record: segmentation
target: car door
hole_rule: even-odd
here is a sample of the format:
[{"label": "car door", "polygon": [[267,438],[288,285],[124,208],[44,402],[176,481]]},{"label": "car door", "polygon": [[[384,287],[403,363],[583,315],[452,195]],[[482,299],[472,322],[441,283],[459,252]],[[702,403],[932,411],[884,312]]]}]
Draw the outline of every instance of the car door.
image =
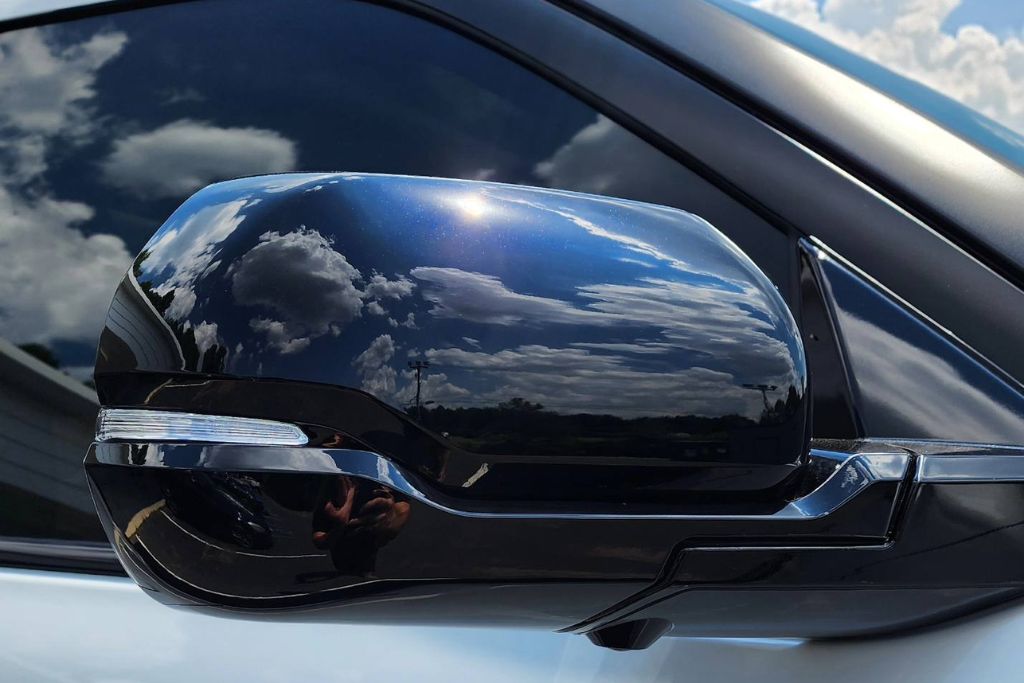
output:
[{"label": "car door", "polygon": [[[721,98],[675,71],[668,91],[649,90],[635,111],[606,91],[633,74],[643,58],[625,42],[543,2],[524,3],[518,22],[533,15],[548,18],[537,35],[563,31],[606,63],[605,86],[587,88],[585,74],[513,47],[451,17],[461,8],[335,0],[291,2],[225,0],[124,9],[106,6],[11,22],[0,36],[0,123],[5,143],[0,153],[0,555],[0,601],[14,618],[4,620],[0,661],[9,680],[169,680],[177,678],[275,680],[305,675],[363,679],[405,675],[441,680],[465,671],[497,680],[654,680],[714,674],[731,680],[817,674],[849,661],[848,678],[865,675],[852,662],[893,669],[906,639],[830,645],[785,641],[667,639],[646,652],[621,655],[601,651],[576,635],[526,631],[261,623],[178,612],[150,600],[119,571],[93,513],[81,466],[98,406],[90,381],[96,339],[115,286],[150,235],[188,195],[210,182],[253,174],[340,170],[490,180],[618,196],[686,209],[713,223],[754,259],[796,311],[807,305],[801,281],[809,251],[797,242],[812,232],[753,197],[760,190],[718,170],[699,145],[676,139],[642,113],[654,106],[691,124],[689,136],[751,135],[749,124],[722,118],[710,129],[702,118]],[[950,670],[942,664],[971,650],[973,667],[1004,665],[1013,655],[1004,645],[1024,616],[1008,611],[943,633],[918,636],[909,645],[944,655],[906,672],[929,681]],[[830,437],[882,433],[893,423],[870,397],[886,393],[885,373],[864,371],[857,393],[844,385],[815,397],[820,414],[834,415]],[[934,417],[911,414],[896,426],[903,437],[948,436]],[[865,360],[876,336],[862,336],[850,356]],[[387,320],[395,331],[415,329],[415,318]],[[193,330],[197,344],[217,330],[200,323]],[[1000,427],[1009,442],[1020,426],[1010,422]],[[498,22],[509,7],[495,6],[487,21]],[[895,342],[899,348],[921,349],[904,335]],[[814,362],[827,368],[835,357],[823,352]],[[465,9],[465,21],[490,10]]]}]

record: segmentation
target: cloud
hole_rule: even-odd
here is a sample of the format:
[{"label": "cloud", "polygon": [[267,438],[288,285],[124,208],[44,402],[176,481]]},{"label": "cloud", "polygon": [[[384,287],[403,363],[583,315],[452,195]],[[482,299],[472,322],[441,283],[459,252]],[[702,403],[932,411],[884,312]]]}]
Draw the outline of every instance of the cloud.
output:
[{"label": "cloud", "polygon": [[390,280],[374,270],[363,292],[365,297],[378,300],[391,299],[397,300],[410,295],[413,291],[416,285],[401,274],[394,280]]},{"label": "cloud", "polygon": [[66,341],[93,342],[99,335],[115,286],[131,262],[123,240],[111,234],[84,235],[79,227],[94,216],[93,208],[81,202],[62,200],[49,192],[43,180],[49,151],[56,143],[76,145],[89,139],[96,127],[96,117],[91,107],[98,69],[120,54],[128,38],[121,32],[100,32],[81,42],[63,46],[55,44],[43,30],[29,29],[0,34],[0,132],[4,139],[0,152],[0,334],[16,343]]},{"label": "cloud", "polygon": [[131,258],[123,241],[114,235],[100,234],[85,236],[76,226],[92,217],[93,210],[85,204],[60,200],[46,196],[30,199],[16,195],[0,184],[0,330],[0,334],[17,344],[32,341],[45,343],[60,340],[94,342],[98,337],[117,283],[129,267]]},{"label": "cloud", "polygon": [[273,313],[273,319],[261,314],[250,326],[268,334],[268,342],[274,348],[297,350],[293,343],[308,343],[309,339],[340,328],[361,314],[364,293],[355,285],[361,278],[360,272],[347,261],[344,255],[334,249],[331,241],[315,230],[302,228],[285,234],[274,231],[264,233],[257,244],[240,259],[231,271],[233,297],[241,304],[262,308]]},{"label": "cloud", "polygon": [[554,348],[543,345],[523,345],[493,353],[455,349],[428,349],[424,355],[435,367],[470,371],[473,376],[486,378],[490,390],[473,397],[473,404],[494,405],[511,397],[520,397],[543,404],[548,409],[566,413],[614,414],[625,417],[668,415],[699,415],[712,416],[733,412],[758,420],[763,406],[760,393],[737,386],[729,373],[696,367],[666,372],[635,369],[627,358],[618,355],[596,354],[581,348]]},{"label": "cloud", "polygon": [[[372,315],[382,316],[387,315],[388,311],[383,304],[387,300],[396,301],[411,295],[417,285],[403,275],[398,274],[396,280],[390,280],[385,276],[374,270],[362,293],[363,298],[369,300],[365,309]],[[400,324],[414,328],[416,324],[408,325],[412,315],[411,312],[405,323],[400,323],[393,318],[388,317],[388,322],[392,327],[396,327]]]},{"label": "cloud", "polygon": [[[585,126],[549,157],[536,164],[533,170],[536,176],[552,187],[567,187],[581,192],[654,201],[667,196],[677,196],[680,171],[678,163],[641,140],[624,128],[602,115],[598,115],[593,122]],[[616,164],[608,164],[607,159],[616,159]]]},{"label": "cloud", "polygon": [[[421,384],[420,389],[421,403],[431,401],[438,404],[451,403],[458,404],[470,396],[471,392],[448,381],[448,374],[441,372],[435,372],[421,376]],[[416,391],[415,373],[407,370],[402,372],[402,377],[405,381],[403,387],[396,392],[395,401],[399,406],[407,406],[414,403]]]},{"label": "cloud", "polygon": [[497,277],[453,268],[417,267],[410,272],[412,276],[426,283],[422,295],[434,305],[429,314],[441,318],[456,318],[480,323],[502,325],[556,324],[607,327],[657,328],[662,338],[650,340],[647,346],[633,344],[632,353],[687,349],[714,358],[715,362],[742,377],[772,375],[781,386],[792,380],[795,372],[788,349],[776,330],[786,326],[787,321],[772,317],[773,305],[757,287],[724,279],[712,284],[706,277],[692,281],[644,278],[630,284],[600,283],[578,287],[575,295],[587,301],[585,307],[577,307],[567,301],[518,293],[508,288]]},{"label": "cloud", "polygon": [[193,214],[183,222],[169,222],[151,238],[145,249],[151,254],[140,263],[145,273],[169,273],[154,290],[161,297],[173,291],[174,297],[166,313],[173,320],[183,321],[190,315],[197,300],[194,288],[196,283],[221,265],[219,258],[223,242],[234,233],[245,217],[243,211],[255,201],[247,198],[240,198],[232,201],[206,206]]},{"label": "cloud", "polygon": [[295,143],[275,131],[251,127],[224,128],[202,121],[183,119],[162,126],[154,130],[131,135],[116,141],[112,153],[101,163],[102,177],[108,184],[143,197],[183,197],[212,182],[241,176],[292,171],[296,165],[297,155]]},{"label": "cloud", "polygon": [[253,318],[249,323],[250,328],[255,332],[265,334],[268,346],[284,355],[299,352],[308,347],[311,342],[310,337],[293,337],[286,327],[284,323],[263,318]]},{"label": "cloud", "polygon": [[1024,132],[1024,43],[1018,35],[1001,38],[977,25],[962,26],[953,34],[943,32],[942,26],[951,13],[961,4],[960,0],[876,0],[867,3],[862,0],[821,0],[819,9],[819,0],[754,0],[753,6],[804,27],[849,50],[946,95],[1018,132]]},{"label": "cloud", "polygon": [[96,123],[94,113],[88,104],[95,95],[96,74],[100,68],[121,53],[128,37],[122,32],[101,32],[82,42],[64,46],[57,45],[47,39],[48,34],[38,28],[8,32],[0,36],[0,102],[0,129],[5,135],[3,180],[23,182],[37,178],[45,169],[45,151],[55,138],[62,137],[80,141],[94,130]]},{"label": "cloud", "polygon": [[395,393],[397,372],[387,364],[394,356],[396,347],[392,338],[389,334],[382,334],[373,340],[367,348],[352,361],[362,380],[361,387],[364,391],[373,395],[382,400],[390,400]]},{"label": "cloud", "polygon": [[476,322],[503,325],[514,325],[526,322],[553,322],[602,324],[606,322],[603,317],[574,307],[570,303],[557,299],[521,294],[510,290],[495,276],[452,268],[428,267],[415,267],[410,272],[411,276],[428,284],[422,294],[425,300],[433,304],[430,314],[439,318],[456,318]]}]

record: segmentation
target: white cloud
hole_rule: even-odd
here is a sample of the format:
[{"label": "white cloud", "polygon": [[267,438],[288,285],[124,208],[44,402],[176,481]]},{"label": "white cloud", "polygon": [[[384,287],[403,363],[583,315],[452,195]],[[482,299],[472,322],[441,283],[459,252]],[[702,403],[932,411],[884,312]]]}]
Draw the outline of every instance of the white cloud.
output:
[{"label": "white cloud", "polygon": [[209,349],[218,343],[218,327],[217,323],[210,323],[204,320],[194,327],[194,333],[197,347],[202,355]]},{"label": "white cloud", "polygon": [[231,272],[233,294],[238,303],[268,309],[273,312],[275,325],[260,321],[266,317],[261,315],[249,325],[268,334],[268,341],[274,348],[297,350],[293,343],[336,331],[361,314],[364,294],[355,284],[362,279],[360,272],[348,262],[344,256],[333,248],[333,243],[316,230],[301,228],[284,234],[274,231],[264,233],[257,244],[240,259]]},{"label": "white cloud", "polygon": [[[713,353],[717,361],[742,376],[751,373],[762,377],[769,371],[781,387],[789,384],[795,374],[789,351],[775,330],[786,327],[787,321],[770,317],[775,308],[762,291],[750,285],[722,280],[719,286],[711,286],[705,281],[670,280],[645,278],[630,284],[600,283],[578,287],[576,294],[588,302],[584,308],[563,300],[523,294],[511,290],[496,277],[452,268],[417,267],[410,272],[412,276],[426,283],[422,295],[433,304],[430,315],[498,325],[552,324],[659,328],[662,338],[648,341],[659,342],[662,346],[634,346],[632,353],[686,349],[696,352]],[[751,314],[752,309],[760,311],[769,318]]]},{"label": "white cloud", "polygon": [[413,291],[416,285],[401,274],[394,280],[389,280],[383,275],[374,270],[363,292],[365,297],[378,300],[389,299],[397,300],[410,295]]},{"label": "white cloud", "polygon": [[75,226],[92,217],[92,209],[85,204],[59,200],[46,196],[30,199],[14,194],[0,184],[0,334],[16,343],[32,341],[44,343],[59,340],[94,342],[98,337],[116,285],[128,268],[131,258],[122,240],[110,234],[85,235]]},{"label": "white cloud", "polygon": [[509,289],[495,276],[453,268],[429,267],[415,267],[409,273],[415,278],[427,283],[422,294],[425,300],[433,304],[430,314],[440,318],[456,318],[476,322],[504,325],[512,325],[534,321],[577,323],[606,324],[606,319],[602,316],[573,307],[570,303],[556,299],[517,293]]},{"label": "white cloud", "polygon": [[945,33],[941,28],[947,17],[962,3],[957,0],[824,0],[819,10],[819,0],[754,0],[753,6],[802,26],[847,49],[907,77],[918,81],[1019,132],[1024,132],[1024,43],[1019,36],[1000,38],[977,25],[962,26],[953,34]]},{"label": "white cloud", "polygon": [[128,267],[131,259],[121,238],[108,234],[84,235],[78,226],[93,217],[93,208],[81,202],[61,200],[48,191],[42,181],[48,151],[56,143],[75,144],[88,138],[97,123],[89,103],[94,96],[97,71],[121,52],[128,38],[120,32],[97,33],[85,41],[65,46],[55,45],[43,30],[29,29],[0,34],[0,133],[5,141],[0,147],[0,334],[14,342],[66,340],[92,342],[97,338],[116,284]]},{"label": "white cloud", "polygon": [[173,291],[174,297],[167,313],[172,320],[184,320],[192,311],[197,299],[194,288],[199,279],[209,274],[220,265],[219,256],[222,244],[238,227],[244,219],[243,210],[256,200],[241,198],[233,201],[203,207],[182,223],[168,223],[152,237],[145,248],[152,253],[141,265],[147,273],[160,273],[169,268],[173,268],[172,272],[155,290],[157,294],[164,295]]},{"label": "white cloud", "polygon": [[[470,395],[469,391],[448,381],[448,375],[442,372],[435,372],[421,376],[421,403],[431,401],[438,404],[451,403],[457,404]],[[395,394],[395,402],[401,406],[407,406],[415,402],[416,388],[415,373],[407,370],[402,372],[402,377],[405,381],[405,385]]]},{"label": "white cloud", "polygon": [[373,340],[366,350],[354,359],[353,363],[362,380],[361,389],[383,400],[388,400],[393,397],[396,386],[396,371],[387,364],[393,358],[396,348],[392,337],[388,334],[382,334]]},{"label": "white cloud", "polygon": [[[598,115],[594,121],[583,128],[548,158],[535,165],[534,173],[552,187],[570,187],[578,191],[617,197],[626,197],[656,202],[661,198],[678,195],[680,172],[679,164],[650,145],[645,144],[629,131],[602,115]],[[615,164],[608,164],[607,159],[615,159]]]},{"label": "white cloud", "polygon": [[116,141],[112,153],[101,164],[104,179],[108,184],[144,197],[184,197],[211,182],[247,175],[286,172],[295,169],[297,156],[295,143],[275,131],[250,127],[223,128],[206,122],[182,119],[153,130],[128,136]]},{"label": "white cloud", "polygon": [[4,167],[0,175],[5,183],[30,181],[37,178],[45,169],[45,151],[57,136],[77,141],[87,136],[96,124],[89,102],[95,95],[96,73],[101,67],[119,54],[128,40],[122,32],[97,33],[86,41],[66,46],[57,45],[47,39],[48,34],[38,29],[28,29],[0,35],[0,124],[5,137],[2,156]]},{"label": "white cloud", "polygon": [[525,345],[491,354],[454,348],[426,350],[425,355],[437,369],[450,368],[471,371],[473,375],[488,379],[490,390],[473,397],[473,404],[494,405],[515,396],[543,404],[547,409],[565,413],[613,414],[625,417],[667,415],[698,415],[713,416],[734,412],[755,420],[759,418],[763,405],[760,393],[736,386],[731,374],[698,367],[676,370],[671,372],[639,370],[631,366],[628,359],[618,355],[596,354],[582,348],[553,348],[542,345]]},{"label": "white cloud", "polygon": [[265,334],[267,339],[267,343],[269,347],[276,350],[283,355],[299,352],[308,347],[311,342],[310,337],[293,337],[283,322],[254,317],[249,323],[250,328],[255,332]]}]

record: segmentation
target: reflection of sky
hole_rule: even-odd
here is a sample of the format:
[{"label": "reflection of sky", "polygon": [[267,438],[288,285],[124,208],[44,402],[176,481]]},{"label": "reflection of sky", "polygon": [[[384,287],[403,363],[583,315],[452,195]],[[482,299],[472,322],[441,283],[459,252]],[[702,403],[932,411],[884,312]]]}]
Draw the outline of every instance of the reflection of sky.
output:
[{"label": "reflection of sky", "polygon": [[[140,280],[155,285],[156,293],[176,292],[169,316],[231,351],[227,366],[235,373],[294,377],[357,386],[394,404],[405,405],[413,398],[413,376],[404,369],[408,358],[431,361],[422,398],[449,406],[492,405],[519,396],[562,412],[606,412],[619,415],[740,413],[757,420],[764,403],[760,393],[740,386],[745,383],[777,385],[767,399],[783,398],[795,375],[791,357],[801,352],[791,337],[792,319],[757,269],[707,223],[683,212],[622,201],[498,185],[362,175],[289,181],[289,196],[281,194],[282,179],[244,181],[213,187],[194,202],[195,214],[179,213],[152,240]],[[203,220],[210,220],[208,231],[177,241]]]},{"label": "reflection of sky", "polygon": [[[421,20],[367,3],[295,2],[287,6],[262,0],[159,7],[60,24],[41,32],[13,32],[0,46],[11,59],[4,62],[9,85],[0,82],[0,125],[11,124],[10,159],[0,149],[0,186],[11,193],[11,208],[0,191],[0,208],[27,218],[0,256],[0,266],[16,265],[32,276],[18,275],[16,291],[0,277],[0,334],[19,343],[35,339],[52,347],[65,365],[91,366],[96,335],[117,279],[149,236],[191,191],[213,180],[271,172],[336,169],[472,178],[594,191],[685,207],[721,204],[721,198],[698,177],[546,81],[471,42]],[[750,239],[747,248],[785,288],[789,254],[785,236],[737,207],[721,228]],[[363,317],[377,314],[385,325],[379,334],[403,335],[422,323],[426,310],[405,300],[399,305],[364,300]],[[314,324],[304,338],[269,313],[254,324],[282,348],[297,349],[324,331]],[[282,239],[298,225],[273,225],[263,254],[314,247],[315,237]],[[645,268],[652,279],[665,276],[657,254],[624,248],[622,275]],[[172,315],[183,320],[195,304],[187,282],[197,273],[179,273],[158,292],[178,290]],[[193,269],[214,265],[220,244],[214,234],[196,248]],[[501,285],[512,292],[530,292],[528,273],[508,273]],[[188,323],[209,344],[221,333],[201,318]],[[438,265],[407,259],[404,276],[427,290],[430,282],[413,280],[410,269]],[[468,197],[463,215],[483,221],[489,217]],[[584,307],[595,300],[574,292],[560,306]],[[40,130],[39,104],[59,122]],[[545,274],[554,282],[580,275],[558,271]],[[461,247],[470,262],[473,240],[467,232]],[[25,243],[64,244],[67,249],[31,248]],[[39,63],[53,64],[53,77],[40,77]],[[30,36],[39,44],[16,46],[18,36]],[[334,306],[342,306],[345,292],[338,290]],[[31,91],[32,103],[14,96]],[[596,249],[596,239],[577,247]],[[0,237],[13,228],[0,224]],[[7,320],[32,322],[14,327]]]},{"label": "reflection of sky", "polygon": [[[56,62],[55,70],[69,78],[32,79],[16,70],[17,60],[5,62],[12,88],[35,92],[51,111],[72,113],[64,127],[50,127],[41,138],[34,129],[12,139],[12,150],[43,144],[43,166],[26,156],[6,169],[0,158],[0,183],[21,195],[10,176],[26,174],[52,196],[80,208],[57,215],[59,233],[50,238],[71,241],[74,235],[111,235],[124,241],[121,259],[111,272],[51,256],[51,281],[75,269],[83,280],[103,280],[94,294],[72,278],[76,289],[96,300],[88,309],[98,328],[126,253],[134,253],[188,194],[208,182],[247,174],[298,169],[350,169],[464,177],[480,175],[511,181],[529,180],[533,167],[594,118],[591,110],[548,83],[466,40],[417,19],[365,3],[295,2],[288,5],[260,1],[203,3],[130,12],[57,25],[42,34],[51,54],[33,53],[34,64]],[[65,324],[21,329],[53,347],[66,364],[91,364],[97,328]],[[22,300],[16,318],[48,304],[2,291],[0,301]],[[97,38],[124,43],[105,53],[83,46],[96,44]],[[14,118],[21,99],[3,96],[4,110]],[[96,126],[71,126],[71,119],[97,122]],[[0,329],[3,336],[21,336],[18,330]],[[67,314],[54,310],[54,320],[67,320]],[[403,46],[401,50],[381,49],[382,44]],[[309,26],[331,27],[311,34]],[[36,207],[17,205],[26,214]],[[557,115],[538,117],[540,109]]]}]

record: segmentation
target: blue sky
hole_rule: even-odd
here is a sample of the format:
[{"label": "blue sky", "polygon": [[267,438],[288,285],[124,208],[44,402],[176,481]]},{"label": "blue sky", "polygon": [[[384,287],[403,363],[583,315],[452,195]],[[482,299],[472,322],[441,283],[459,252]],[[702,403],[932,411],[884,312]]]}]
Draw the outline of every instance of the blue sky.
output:
[{"label": "blue sky", "polygon": [[944,31],[954,32],[960,27],[971,24],[979,25],[1000,38],[1005,38],[1024,32],[1024,3],[1016,0],[964,0],[961,5],[952,12],[942,26]]},{"label": "blue sky", "polygon": [[729,0],[712,0],[811,54],[892,95],[982,147],[986,148],[1024,168],[1024,30],[1024,3],[1001,0],[747,0],[743,4]]}]

